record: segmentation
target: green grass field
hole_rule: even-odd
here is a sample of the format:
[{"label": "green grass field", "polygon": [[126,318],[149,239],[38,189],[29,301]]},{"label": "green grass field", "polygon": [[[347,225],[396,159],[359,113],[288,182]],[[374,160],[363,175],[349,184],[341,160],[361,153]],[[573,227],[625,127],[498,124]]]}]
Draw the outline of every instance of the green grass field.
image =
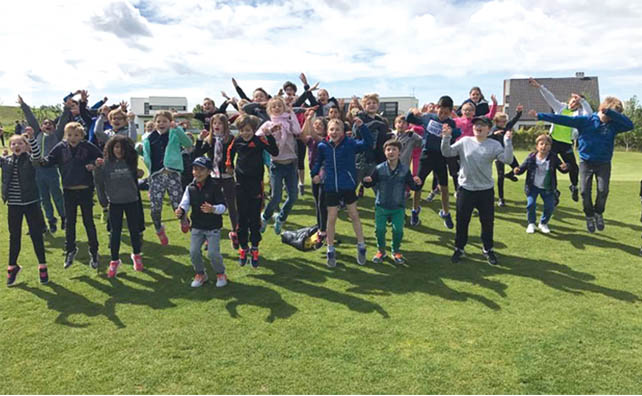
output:
[{"label": "green grass field", "polygon": [[[82,221],[78,225],[80,248],[76,263],[66,271],[62,267],[63,232],[46,238],[51,282],[44,287],[38,283],[37,266],[29,237],[23,237],[20,282],[13,288],[0,287],[0,355],[5,378],[0,384],[0,393],[229,393],[574,393],[642,393],[642,296],[639,182],[642,153],[616,153],[604,232],[587,234],[580,205],[570,200],[567,176],[560,177],[563,196],[551,222],[552,234],[527,235],[522,176],[519,183],[506,182],[508,207],[496,209],[495,242],[501,266],[491,267],[482,258],[477,217],[472,220],[467,259],[456,265],[450,263],[455,232],[445,228],[437,216],[439,202],[424,204],[420,226],[406,229],[403,249],[409,262],[400,268],[389,262],[359,267],[355,261],[355,240],[344,212],[338,226],[338,268],[326,269],[323,251],[304,253],[282,244],[269,226],[261,246],[262,262],[260,269],[240,268],[227,239],[221,244],[231,284],[218,290],[211,282],[199,289],[189,288],[193,275],[188,253],[189,241],[167,207],[164,213],[171,246],[161,247],[148,221],[144,250],[145,272],[135,273],[131,268],[127,233],[121,251],[124,264],[116,280],[106,279],[108,257],[106,228],[97,217],[102,257],[100,273],[90,270]],[[289,230],[314,223],[313,199],[308,193],[298,201],[285,227]],[[375,252],[372,192],[359,205],[367,239],[369,259]],[[0,252],[8,256],[8,231],[0,226]],[[0,220],[6,221],[6,205],[0,208]]]}]

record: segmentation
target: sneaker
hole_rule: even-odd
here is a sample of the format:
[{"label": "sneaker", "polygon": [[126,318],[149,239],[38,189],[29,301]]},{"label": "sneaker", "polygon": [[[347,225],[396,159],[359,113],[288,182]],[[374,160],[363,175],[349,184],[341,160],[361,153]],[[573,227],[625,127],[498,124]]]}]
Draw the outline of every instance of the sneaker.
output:
[{"label": "sneaker", "polygon": [[443,210],[440,210],[439,214],[440,218],[444,221],[444,225],[449,229],[453,229],[454,228],[454,224],[452,220],[452,218],[450,212],[448,213],[444,213]]},{"label": "sneaker", "polygon": [[594,233],[596,229],[596,226],[595,217],[591,216],[587,216],[586,219],[586,226],[589,233]]},{"label": "sneaker", "polygon": [[496,256],[493,250],[492,249],[488,251],[483,250],[483,254],[484,256],[487,260],[489,264],[494,265],[498,265],[498,261]]},{"label": "sneaker", "polygon": [[463,258],[465,257],[465,251],[462,249],[455,248],[454,252],[451,258],[451,262],[453,263],[457,263],[458,262]]},{"label": "sneaker", "polygon": [[48,269],[46,265],[39,265],[39,275],[40,283],[44,285],[45,284],[47,284],[49,280],[48,273]]},{"label": "sneaker", "polygon": [[397,264],[404,264],[405,262],[406,261],[404,256],[399,252],[395,252],[394,254],[393,252],[393,259],[396,265]]},{"label": "sneaker", "polygon": [[228,283],[226,274],[222,273],[224,274],[217,274],[217,278],[216,287],[218,288],[226,286],[227,284]]},{"label": "sneaker", "polygon": [[230,232],[228,235],[229,238],[231,242],[233,249],[234,250],[235,250],[239,249],[239,245],[238,236],[236,232]]},{"label": "sneaker", "polygon": [[253,268],[257,268],[259,265],[259,251],[257,247],[252,247],[250,250],[251,260],[251,264]]},{"label": "sneaker", "polygon": [[261,215],[261,222],[260,233],[264,233],[268,225],[268,219],[265,219],[263,215]]},{"label": "sneaker", "polygon": [[434,191],[434,190],[430,192],[424,200],[428,203],[432,202],[435,199],[436,195]]},{"label": "sneaker", "polygon": [[305,194],[305,185],[303,184],[299,184],[298,187],[299,191],[299,195],[302,196]]},{"label": "sneaker", "polygon": [[551,231],[547,224],[541,223],[539,223],[538,227],[541,232],[545,234],[549,234]]},{"label": "sneaker", "polygon": [[365,246],[363,247],[361,247],[357,246],[357,263],[362,266],[365,265],[366,261],[366,255],[367,251]]},{"label": "sneaker", "polygon": [[75,247],[73,251],[67,252],[66,251],[64,265],[64,269],[66,269],[70,267],[72,265],[76,255],[78,252],[78,247]]},{"label": "sneaker", "polygon": [[242,267],[246,265],[247,263],[247,255],[249,251],[249,249],[247,249],[239,248],[239,265]]},{"label": "sneaker", "polygon": [[573,201],[578,202],[579,200],[579,190],[577,186],[573,185],[569,185],[569,189],[571,192]]},{"label": "sneaker", "polygon": [[90,259],[89,264],[92,269],[98,269],[99,264],[98,259],[98,252],[96,252],[92,253],[90,249],[89,251],[89,253]]},{"label": "sneaker", "polygon": [[518,180],[517,176],[512,171],[506,174],[505,173],[505,178],[506,178],[514,182],[517,182]]},{"label": "sneaker", "polygon": [[381,251],[382,250],[378,250],[372,260],[374,263],[378,264],[382,263],[385,258],[387,257],[386,253]]},{"label": "sneaker", "polygon": [[121,260],[112,260],[111,262],[110,260],[107,276],[108,278],[112,278],[116,277],[117,273],[117,271],[121,263]]},{"label": "sneaker", "polygon": [[533,223],[529,223],[526,229],[526,233],[531,234],[535,233],[536,227],[537,226]]},{"label": "sneaker", "polygon": [[160,230],[156,233],[160,241],[162,247],[163,246],[167,246],[169,242],[168,238],[165,231],[165,227],[163,226],[161,226]]},{"label": "sneaker", "polygon": [[53,218],[50,222],[49,220],[49,232],[52,234],[56,233],[57,229],[57,219]]},{"label": "sneaker", "polygon": [[506,205],[505,200],[502,198],[500,198],[497,203],[498,207],[505,207]]},{"label": "sneaker", "polygon": [[133,267],[134,270],[139,272],[143,270],[144,267],[141,254],[131,254],[130,257],[132,261]]},{"label": "sneaker", "polygon": [[206,273],[202,273],[204,274],[196,274],[191,284],[192,289],[193,288],[197,288],[202,286],[208,279],[208,277]]},{"label": "sneaker", "polygon": [[190,230],[190,222],[187,216],[183,216],[180,220],[180,226],[182,233],[188,233]]},{"label": "sneaker", "polygon": [[18,274],[21,270],[23,268],[18,265],[14,265],[12,269],[8,269],[7,272],[7,286],[10,286],[9,287],[14,285]]},{"label": "sneaker", "polygon": [[604,219],[603,218],[602,214],[597,214],[596,212],[595,217],[595,219],[596,227],[598,231],[603,231],[605,227]]},{"label": "sneaker", "polygon": [[336,267],[336,253],[333,249],[333,251],[328,251],[327,254],[327,264],[326,262],[327,267],[332,268]]},{"label": "sneaker", "polygon": [[421,207],[416,208],[418,209],[413,209],[411,210],[411,214],[410,225],[412,226],[416,226],[420,223],[419,214],[421,211]]},{"label": "sneaker", "polygon": [[283,223],[284,222],[280,220],[279,215],[275,214],[273,217],[274,221],[274,231],[276,235],[280,235],[281,233]]}]

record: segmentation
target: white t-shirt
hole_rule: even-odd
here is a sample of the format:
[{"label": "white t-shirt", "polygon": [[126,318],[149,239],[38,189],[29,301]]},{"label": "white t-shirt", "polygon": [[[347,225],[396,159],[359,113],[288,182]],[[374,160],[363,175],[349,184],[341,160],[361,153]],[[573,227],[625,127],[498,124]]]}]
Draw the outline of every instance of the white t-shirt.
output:
[{"label": "white t-shirt", "polygon": [[541,189],[546,189],[550,184],[550,178],[549,174],[550,166],[550,161],[546,158],[542,160],[536,156],[536,168],[534,180],[534,185]]}]

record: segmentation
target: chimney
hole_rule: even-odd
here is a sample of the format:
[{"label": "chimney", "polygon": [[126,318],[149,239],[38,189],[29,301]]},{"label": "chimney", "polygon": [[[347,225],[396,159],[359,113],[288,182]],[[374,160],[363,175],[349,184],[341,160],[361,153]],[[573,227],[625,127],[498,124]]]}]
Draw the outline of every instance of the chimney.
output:
[{"label": "chimney", "polygon": [[584,72],[576,72],[575,77],[578,78],[584,78]]}]

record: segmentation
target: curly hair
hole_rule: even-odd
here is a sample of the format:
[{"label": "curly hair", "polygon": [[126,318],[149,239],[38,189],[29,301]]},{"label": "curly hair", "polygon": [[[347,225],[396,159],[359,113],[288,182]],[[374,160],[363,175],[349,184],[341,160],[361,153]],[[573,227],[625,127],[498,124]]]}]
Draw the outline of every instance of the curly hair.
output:
[{"label": "curly hair", "polygon": [[113,161],[117,160],[117,159],[114,153],[114,145],[119,144],[123,153],[124,159],[128,166],[133,172],[137,172],[138,162],[138,154],[135,148],[134,143],[130,138],[122,135],[116,135],[108,140],[104,148],[104,156],[105,160]]}]

